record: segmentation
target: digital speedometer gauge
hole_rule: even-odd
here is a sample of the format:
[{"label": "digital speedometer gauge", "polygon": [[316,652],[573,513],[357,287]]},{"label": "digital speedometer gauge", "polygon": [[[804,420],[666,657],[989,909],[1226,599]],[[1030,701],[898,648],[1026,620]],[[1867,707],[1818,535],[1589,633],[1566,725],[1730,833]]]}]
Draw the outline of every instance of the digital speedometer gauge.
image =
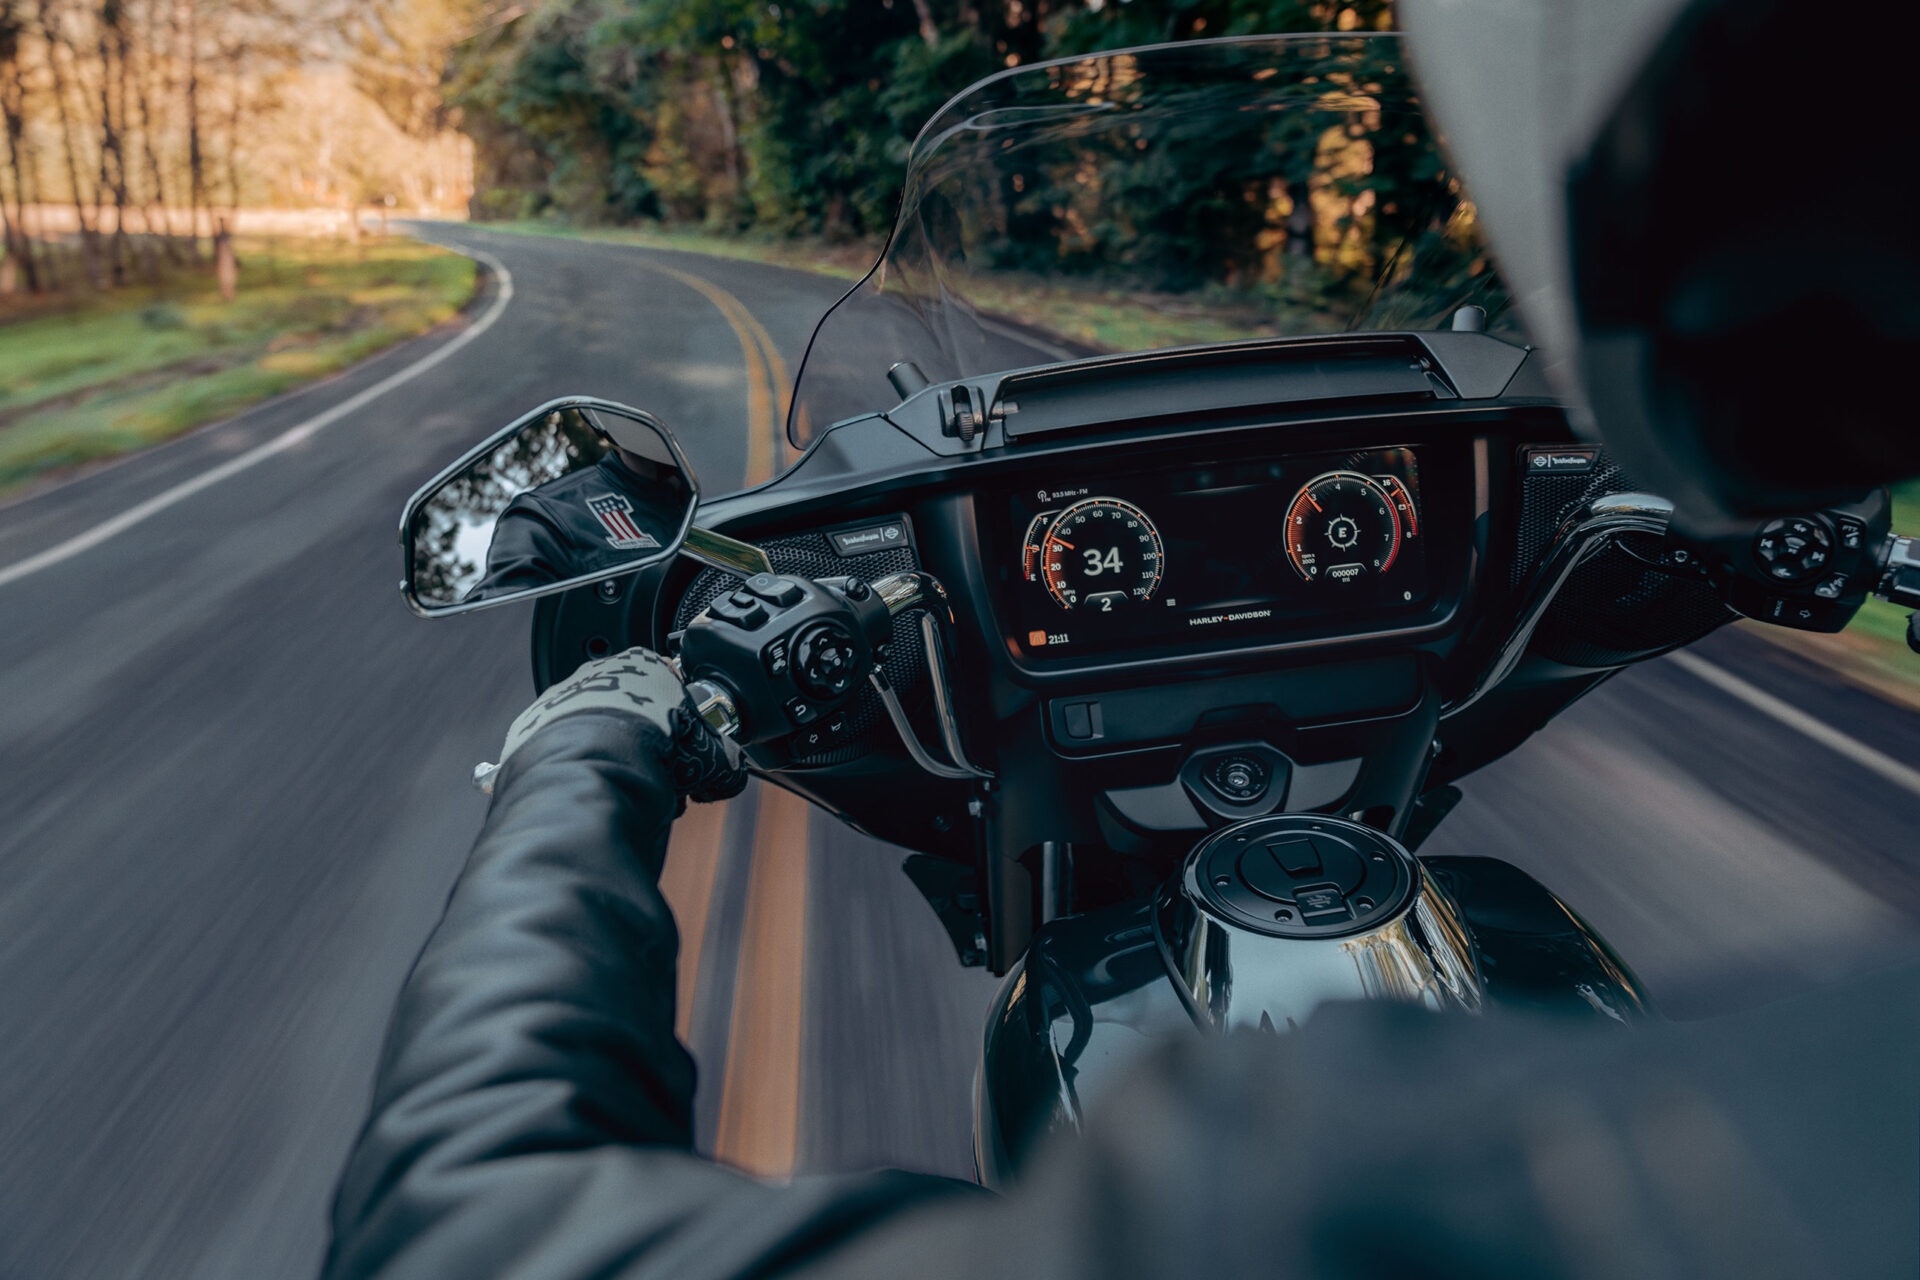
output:
[{"label": "digital speedometer gauge", "polygon": [[1321,474],[1304,484],[1287,509],[1285,542],[1288,558],[1297,573],[1309,583],[1350,584],[1389,570],[1398,556],[1403,536],[1402,520],[1395,497],[1368,475],[1340,469]]},{"label": "digital speedometer gauge", "polygon": [[1098,612],[1112,612],[1126,604],[1150,601],[1164,577],[1164,556],[1160,535],[1146,513],[1131,504],[1108,496],[1084,499],[1062,510],[1040,540],[1039,570],[1041,579],[1056,604],[1065,609],[1085,607]]}]

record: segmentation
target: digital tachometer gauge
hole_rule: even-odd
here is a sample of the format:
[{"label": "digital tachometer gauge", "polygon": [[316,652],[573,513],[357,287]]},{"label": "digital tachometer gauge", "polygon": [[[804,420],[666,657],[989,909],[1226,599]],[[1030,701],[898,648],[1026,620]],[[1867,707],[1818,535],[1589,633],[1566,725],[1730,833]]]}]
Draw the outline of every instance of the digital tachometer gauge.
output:
[{"label": "digital tachometer gauge", "polygon": [[1404,532],[1397,500],[1377,481],[1357,472],[1341,470],[1320,474],[1303,486],[1289,506],[1286,518],[1286,550],[1294,569],[1309,583],[1351,584],[1370,575],[1388,572],[1398,554]]},{"label": "digital tachometer gauge", "polygon": [[1099,612],[1112,612],[1126,604],[1149,601],[1159,587],[1165,568],[1161,537],[1150,519],[1137,507],[1114,498],[1098,497],[1082,500],[1063,510],[1041,538],[1040,577],[1051,597],[1064,609],[1083,607]]}]

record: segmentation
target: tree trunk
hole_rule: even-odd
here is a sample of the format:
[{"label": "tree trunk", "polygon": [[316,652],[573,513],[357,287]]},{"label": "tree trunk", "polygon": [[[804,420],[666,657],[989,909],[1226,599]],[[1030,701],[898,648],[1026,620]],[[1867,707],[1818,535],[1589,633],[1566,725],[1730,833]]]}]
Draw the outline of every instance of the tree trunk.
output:
[{"label": "tree trunk", "polygon": [[59,50],[64,47],[49,0],[39,0],[38,14],[43,33],[48,45],[47,60],[63,143],[66,166],[76,218],[79,224],[84,269],[90,285],[97,290],[105,286],[101,277],[96,228],[87,216],[79,172],[79,164],[67,99],[66,78],[62,71]]},{"label": "tree trunk", "polygon": [[232,237],[226,219],[222,218],[217,221],[214,239],[214,251],[218,285],[222,300],[232,302],[237,290],[237,264]]},{"label": "tree trunk", "polygon": [[[115,202],[115,224],[109,257],[112,281],[117,286],[126,284],[126,238],[125,225],[127,190],[124,156],[121,138],[122,124],[117,123],[112,89],[117,80],[125,83],[114,67],[114,44],[109,38],[110,31],[124,19],[117,4],[110,0],[102,9],[97,45],[100,62],[100,186],[112,190]],[[124,57],[125,39],[122,31],[117,42]]]},{"label": "tree trunk", "polygon": [[730,190],[728,216],[730,224],[737,224],[743,215],[744,197],[744,167],[737,108],[731,70],[723,58],[716,60],[710,83],[718,114],[722,123],[725,170]]},{"label": "tree trunk", "polygon": [[18,289],[20,270],[20,248],[23,238],[17,235],[12,215],[7,204],[5,186],[0,184],[0,297],[10,296]]},{"label": "tree trunk", "polygon": [[153,65],[160,47],[156,5],[149,8],[149,35],[144,58],[137,63],[134,83],[142,146],[150,187],[146,219],[150,231],[158,224],[160,228],[161,243],[169,261],[177,264],[181,258],[174,236],[163,173],[154,142],[155,124],[150,105]]},{"label": "tree trunk", "polygon": [[[23,161],[26,90],[17,59],[10,59],[0,69],[6,73],[6,81],[0,81],[0,135],[4,137],[14,196],[14,215],[8,219],[8,255],[24,278],[28,291],[37,294],[42,288],[38,264],[26,218],[30,190],[35,184],[30,181],[30,158]],[[5,191],[0,188],[0,213],[4,213]]]},{"label": "tree trunk", "polygon": [[187,23],[185,28],[186,58],[185,98],[187,118],[190,201],[190,239],[192,256],[197,262],[200,257],[200,211],[205,206],[211,220],[211,209],[205,179],[205,169],[200,126],[200,102],[198,0],[186,0]]},{"label": "tree trunk", "polygon": [[1289,182],[1287,189],[1292,208],[1286,219],[1286,251],[1289,256],[1309,259],[1313,254],[1313,239],[1314,219],[1310,199],[1310,188],[1305,180]]},{"label": "tree trunk", "polygon": [[232,97],[228,120],[225,161],[229,209],[237,212],[240,196],[237,160],[238,141],[243,110],[242,60],[245,50],[233,50],[229,55],[232,78]]},{"label": "tree trunk", "polygon": [[930,50],[939,43],[939,30],[932,13],[929,0],[913,0],[920,36]]},{"label": "tree trunk", "polygon": [[8,138],[9,161],[15,176],[16,211],[19,231],[27,252],[23,265],[29,269],[29,286],[37,291],[57,289],[59,276],[53,253],[48,249],[42,261],[36,262],[31,229],[27,217],[26,208],[41,204],[41,187],[37,158],[33,151],[25,146],[24,125],[27,117],[28,89],[19,65],[16,61],[11,68],[10,83],[0,88],[11,96],[11,117]]}]

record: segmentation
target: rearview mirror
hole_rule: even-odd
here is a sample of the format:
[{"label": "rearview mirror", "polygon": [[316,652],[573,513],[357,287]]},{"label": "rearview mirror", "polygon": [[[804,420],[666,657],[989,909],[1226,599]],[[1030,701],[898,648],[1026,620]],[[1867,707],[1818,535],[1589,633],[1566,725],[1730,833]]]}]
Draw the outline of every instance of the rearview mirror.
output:
[{"label": "rearview mirror", "polygon": [[670,432],[646,411],[587,397],[569,397],[549,402],[496,433],[425,485],[407,503],[401,523],[407,601],[421,616],[442,616],[544,595],[652,565],[675,554],[686,538],[699,497],[691,468]]}]

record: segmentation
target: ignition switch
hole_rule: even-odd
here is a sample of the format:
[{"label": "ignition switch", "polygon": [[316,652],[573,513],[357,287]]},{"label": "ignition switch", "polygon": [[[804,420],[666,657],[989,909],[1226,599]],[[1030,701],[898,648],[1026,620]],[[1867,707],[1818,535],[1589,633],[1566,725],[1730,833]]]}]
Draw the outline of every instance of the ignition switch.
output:
[{"label": "ignition switch", "polygon": [[1209,765],[1203,776],[1209,785],[1225,799],[1237,803],[1247,803],[1257,799],[1265,792],[1268,781],[1268,773],[1264,764],[1253,756],[1231,755],[1222,757]]}]

